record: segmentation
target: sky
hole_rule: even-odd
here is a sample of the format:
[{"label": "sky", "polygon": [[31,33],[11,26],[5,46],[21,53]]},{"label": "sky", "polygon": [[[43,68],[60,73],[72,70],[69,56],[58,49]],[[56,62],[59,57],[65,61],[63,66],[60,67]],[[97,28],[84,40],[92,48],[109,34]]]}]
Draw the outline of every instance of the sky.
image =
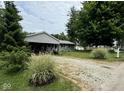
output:
[{"label": "sky", "polygon": [[69,13],[71,7],[73,6],[78,10],[80,9],[81,5],[81,1],[36,1],[38,2],[34,1],[17,1],[15,2],[16,6],[20,12],[20,14],[23,18],[23,20],[21,22],[22,28],[23,26],[23,31],[32,32],[40,32],[44,31],[50,34],[55,34],[59,33],[58,34],[62,32],[66,33],[66,23],[68,22],[69,16],[67,16]]}]

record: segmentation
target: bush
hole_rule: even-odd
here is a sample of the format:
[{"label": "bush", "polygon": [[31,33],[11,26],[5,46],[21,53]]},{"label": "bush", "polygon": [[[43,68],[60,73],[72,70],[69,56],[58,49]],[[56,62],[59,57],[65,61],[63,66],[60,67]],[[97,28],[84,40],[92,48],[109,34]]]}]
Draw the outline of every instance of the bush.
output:
[{"label": "bush", "polygon": [[22,71],[23,66],[18,64],[8,64],[4,66],[5,73],[6,72],[10,72],[8,73],[12,72],[10,73],[19,72],[21,69]]},{"label": "bush", "polygon": [[23,46],[21,47],[14,47],[14,51],[17,51],[15,52],[19,51],[23,51],[29,56],[31,56],[31,51],[30,47]]},{"label": "bush", "polygon": [[6,61],[4,61],[0,60],[0,70],[4,68],[6,64]]},{"label": "bush", "polygon": [[31,71],[31,76],[29,80],[29,83],[35,86],[38,86],[48,84],[54,81],[57,77],[56,67],[54,61],[48,56],[33,56],[31,59],[31,61],[29,65],[28,63],[29,71]]},{"label": "bush", "polygon": [[98,59],[106,59],[108,54],[108,53],[107,49],[103,48],[98,48],[96,49],[95,49],[92,51],[90,56],[93,58]]},{"label": "bush", "polygon": [[108,52],[112,53],[116,53],[115,52],[114,50],[108,50]]},{"label": "bush", "polygon": [[5,66],[4,69],[8,72],[18,72],[20,70],[25,68],[26,66],[26,64],[25,64],[28,60],[29,55],[25,52],[22,50],[17,50],[19,51],[6,52],[2,52],[2,59],[3,61],[7,61]]}]

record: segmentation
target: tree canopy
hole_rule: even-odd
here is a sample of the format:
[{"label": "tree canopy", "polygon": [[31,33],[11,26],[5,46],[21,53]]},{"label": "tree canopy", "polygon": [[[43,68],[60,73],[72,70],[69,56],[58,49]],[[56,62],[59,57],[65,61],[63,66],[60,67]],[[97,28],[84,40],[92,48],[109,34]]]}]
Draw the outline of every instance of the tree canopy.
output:
[{"label": "tree canopy", "polygon": [[[124,33],[124,10],[124,2],[120,2],[114,1],[116,2],[108,1],[87,1],[83,3],[82,2],[82,6],[83,6],[79,12],[79,14],[76,14],[77,18],[77,19],[76,23],[71,24],[73,23],[71,22],[75,20],[75,17],[71,15],[70,14],[70,19],[68,23],[68,24],[71,23],[70,26],[67,26],[67,32],[70,33],[74,32],[77,34],[73,35],[68,34],[69,36],[69,37],[73,38],[75,35],[75,38],[78,38],[80,42],[80,44],[85,45],[93,46],[104,45],[111,46],[113,45],[113,41],[116,40],[120,42],[121,41],[122,41]],[[72,29],[72,27],[74,27],[77,29]],[[71,12],[72,14],[72,11]]]},{"label": "tree canopy", "polygon": [[0,28],[0,32],[2,36],[0,39],[1,43],[0,41],[1,49],[4,50],[11,51],[13,47],[20,47],[25,45],[24,38],[25,38],[25,34],[22,30],[22,28],[19,22],[20,21],[22,20],[22,17],[18,14],[19,12],[16,7],[14,3],[15,2],[10,1],[6,1],[4,2],[5,6],[5,9],[0,10],[4,13],[0,16],[0,26],[1,24]]},{"label": "tree canopy", "polygon": [[50,34],[53,36],[57,38],[57,39],[64,40],[68,40],[68,36],[66,35],[62,32],[63,33],[57,34]]},{"label": "tree canopy", "polygon": [[0,51],[2,47],[1,46],[2,43],[4,38],[5,27],[4,16],[4,11],[1,7],[0,10]]},{"label": "tree canopy", "polygon": [[69,15],[70,17],[69,22],[66,24],[67,28],[67,32],[69,40],[75,43],[78,42],[78,29],[79,31],[78,26],[79,22],[78,21],[78,16],[79,12],[74,8],[74,5],[71,9],[71,11]]}]

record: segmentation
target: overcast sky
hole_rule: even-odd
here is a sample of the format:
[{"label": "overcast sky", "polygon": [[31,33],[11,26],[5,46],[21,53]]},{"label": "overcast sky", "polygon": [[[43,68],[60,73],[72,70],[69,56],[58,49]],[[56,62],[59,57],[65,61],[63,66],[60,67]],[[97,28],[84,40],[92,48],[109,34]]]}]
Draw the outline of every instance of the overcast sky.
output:
[{"label": "overcast sky", "polygon": [[66,33],[66,28],[65,24],[67,23],[69,17],[67,16],[69,12],[71,7],[73,6],[77,9],[80,9],[81,5],[80,1],[36,1],[38,2],[34,1],[18,1],[14,3],[16,4],[18,9],[19,9],[21,16],[22,14],[23,20],[21,22],[22,26],[24,31],[31,32],[40,32],[44,31],[50,33],[50,34],[55,33],[53,34],[57,33],[64,32]]}]

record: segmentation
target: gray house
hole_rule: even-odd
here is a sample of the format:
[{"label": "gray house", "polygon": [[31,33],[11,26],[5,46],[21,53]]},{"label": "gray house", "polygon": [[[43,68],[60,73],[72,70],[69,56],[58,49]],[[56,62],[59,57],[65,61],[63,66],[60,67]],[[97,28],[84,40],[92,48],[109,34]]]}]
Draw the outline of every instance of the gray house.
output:
[{"label": "gray house", "polygon": [[69,41],[60,40],[51,35],[47,34],[49,33],[43,32],[41,33],[40,33],[29,35],[26,37],[25,41],[27,41],[31,47],[32,51],[33,52],[38,53],[39,52],[43,52],[43,53],[47,52],[58,51],[69,51],[74,50],[74,48],[75,44]]}]

